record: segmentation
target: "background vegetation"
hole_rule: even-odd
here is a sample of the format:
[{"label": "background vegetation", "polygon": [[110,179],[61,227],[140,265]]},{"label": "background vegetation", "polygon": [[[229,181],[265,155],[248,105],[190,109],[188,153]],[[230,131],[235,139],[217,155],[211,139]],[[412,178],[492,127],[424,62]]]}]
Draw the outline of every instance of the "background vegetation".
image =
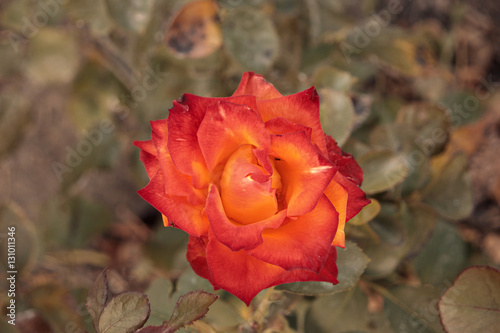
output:
[{"label": "background vegetation", "polygon": [[[0,0],[0,162],[1,286],[7,290],[7,226],[16,226],[16,326],[7,324],[8,316],[0,318],[1,332],[92,332],[95,315],[85,310],[85,300],[96,279],[112,296],[128,290],[147,294],[151,310],[147,324],[158,325],[169,319],[179,296],[198,289],[214,292],[210,285],[191,271],[185,258],[186,234],[176,229],[163,227],[159,213],[135,194],[148,180],[132,141],[150,138],[149,120],[166,118],[173,101],[186,92],[204,96],[229,96],[235,89],[244,70],[261,73],[284,94],[294,93],[314,85],[320,92],[323,127],[346,151],[354,155],[365,171],[364,189],[373,202],[347,226],[348,248],[339,251],[340,285],[333,287],[319,283],[290,284],[260,295],[250,308],[222,290],[203,321],[197,321],[187,330],[235,332],[439,332],[443,331],[436,303],[462,270],[475,265],[500,266],[500,103],[500,32],[497,24],[500,8],[495,1],[301,0],[223,0],[218,1],[108,0]],[[441,310],[450,314],[457,299],[474,302],[500,300],[500,274],[495,269],[469,269],[442,302]],[[486,332],[499,322],[492,311],[482,311],[474,321],[468,311],[443,321],[449,332],[467,332],[463,322],[472,323],[469,332]],[[2,291],[0,302],[5,313],[10,298]],[[108,266],[106,284],[96,277]],[[489,286],[490,290],[473,290],[471,286]]]}]

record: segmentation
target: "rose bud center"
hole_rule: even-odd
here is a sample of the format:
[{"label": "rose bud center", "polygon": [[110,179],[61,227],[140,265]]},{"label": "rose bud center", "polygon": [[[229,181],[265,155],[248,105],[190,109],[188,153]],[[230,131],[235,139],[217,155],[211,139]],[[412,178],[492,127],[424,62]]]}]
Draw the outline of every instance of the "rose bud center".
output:
[{"label": "rose bud center", "polygon": [[274,215],[278,210],[277,194],[281,191],[281,181],[280,176],[274,168],[273,163],[265,151],[255,148],[251,145],[242,145],[230,156],[224,168],[221,179],[220,188],[222,201],[226,215],[233,220],[242,224],[248,224],[260,221],[268,218]]}]

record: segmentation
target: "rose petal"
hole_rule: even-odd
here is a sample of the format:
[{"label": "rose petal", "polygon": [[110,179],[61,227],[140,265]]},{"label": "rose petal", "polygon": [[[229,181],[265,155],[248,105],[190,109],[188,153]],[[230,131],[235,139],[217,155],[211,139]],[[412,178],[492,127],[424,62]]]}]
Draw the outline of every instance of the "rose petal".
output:
[{"label": "rose petal", "polygon": [[152,139],[158,153],[158,157],[162,171],[162,173],[167,180],[164,184],[165,188],[165,194],[180,196],[186,196],[191,204],[196,205],[203,205],[206,199],[206,195],[203,190],[198,190],[194,188],[191,182],[191,177],[181,173],[178,170],[174,165],[168,149],[167,120],[151,121],[152,135]]},{"label": "rose petal", "polygon": [[265,122],[266,129],[272,134],[286,134],[304,131],[310,141],[311,139],[312,129],[309,127],[300,124],[294,123],[284,118],[279,117],[277,118],[273,118]]},{"label": "rose petal", "polygon": [[204,278],[212,281],[210,272],[208,267],[206,255],[206,246],[209,240],[205,237],[199,237],[189,236],[189,240],[187,248],[187,253],[186,257],[191,266],[195,273]]},{"label": "rose petal", "polygon": [[210,178],[203,155],[199,146],[197,133],[199,127],[205,116],[208,107],[223,100],[232,102],[236,104],[247,105],[256,109],[256,101],[254,96],[242,96],[222,98],[207,98],[189,94],[184,94],[180,101],[174,101],[174,106],[170,110],[168,120],[168,148],[172,157],[174,164],[181,173],[192,176],[193,185],[197,188],[202,188],[208,186]]},{"label": "rose petal", "polygon": [[228,160],[223,171],[220,184],[222,202],[227,216],[237,221],[238,223],[247,224],[259,221],[270,217],[276,213],[278,206],[275,194],[276,190],[272,188],[272,166],[266,153],[267,163],[263,160],[268,170],[266,170],[258,164],[258,160],[253,151],[266,152],[262,150],[253,149],[251,145],[243,145],[234,152]]},{"label": "rose petal", "polygon": [[270,134],[265,128],[264,124],[255,111],[246,106],[222,101],[218,101],[218,103],[208,107],[205,117],[200,125],[197,135],[201,150],[208,167],[212,171],[219,164],[225,162],[234,151],[242,144],[250,144],[260,149],[268,151],[270,146]]},{"label": "rose petal", "polygon": [[351,155],[342,151],[338,146],[335,140],[331,137],[325,135],[326,143],[327,143],[328,157],[339,169],[339,172],[343,174],[348,180],[359,186],[362,184],[363,178],[363,171],[359,165]]},{"label": "rose petal", "polygon": [[263,150],[259,149],[253,149],[253,152],[258,161],[258,164],[265,170],[266,174],[270,175],[272,180],[271,187],[277,191],[281,191],[282,187],[281,181],[281,177],[277,171],[274,164],[274,160],[271,160],[267,152]]},{"label": "rose petal", "polygon": [[149,178],[151,179],[157,172],[160,167],[159,162],[157,156],[157,152],[153,140],[147,140],[145,141],[134,141],[133,144],[141,149],[140,154],[140,159],[144,165]]},{"label": "rose petal", "polygon": [[299,268],[319,272],[323,266],[330,249],[332,241],[336,232],[338,223],[338,214],[329,200],[323,195],[314,210],[300,217],[289,219],[277,229],[267,229],[262,232],[263,243],[255,248],[247,251],[249,255],[253,256],[260,260],[279,266],[287,270]]},{"label": "rose petal", "polygon": [[150,181],[146,187],[138,191],[139,195],[151,204],[171,221],[175,227],[183,230],[189,234],[198,237],[206,234],[209,228],[208,219],[204,213],[204,206],[194,206],[188,202],[186,197],[165,194],[164,177],[160,169]]},{"label": "rose petal", "polygon": [[253,72],[245,72],[242,76],[239,86],[233,94],[233,96],[242,95],[251,95],[256,96],[257,100],[269,99],[278,98],[283,96],[274,86],[266,81],[262,75],[256,74]]},{"label": "rose petal", "polygon": [[174,106],[169,110],[168,125],[168,147],[174,164],[180,172],[192,176],[193,185],[197,188],[208,186],[210,179],[208,170],[197,141],[197,130],[205,114],[206,106],[212,103],[215,103],[217,99],[202,98],[194,95],[184,94],[180,102],[174,101]]},{"label": "rose petal", "polygon": [[344,230],[346,219],[346,212],[347,208],[348,194],[344,187],[336,182],[334,176],[334,180],[332,180],[325,191],[325,194],[328,198],[335,208],[339,215],[338,220],[338,228],[332,243],[332,245],[341,247],[345,249],[345,235]]},{"label": "rose petal", "polygon": [[277,280],[271,285],[269,287],[285,283],[288,283],[304,281],[314,281],[329,282],[333,284],[337,284],[338,269],[336,263],[337,254],[335,246],[331,246],[329,252],[329,253],[324,265],[319,273],[316,273],[312,271],[300,269],[291,270],[287,271]]},{"label": "rose petal", "polygon": [[264,121],[265,122],[273,118],[282,117],[294,123],[303,125],[312,129],[312,143],[317,144],[321,152],[326,156],[327,152],[326,148],[325,137],[320,121],[319,112],[319,97],[313,86],[311,88],[295,94],[286,96],[279,98],[267,100],[257,101],[258,109]]},{"label": "rose petal", "polygon": [[233,251],[218,241],[210,231],[209,236],[209,241],[206,250],[206,256],[209,269],[211,273],[213,285],[229,292],[241,299],[248,306],[253,298],[262,290],[266,288],[286,272],[282,268],[266,263],[248,255],[245,250]]},{"label": "rose petal", "polygon": [[337,172],[334,178],[333,177],[334,181],[343,186],[346,190],[348,194],[346,216],[346,221],[348,221],[358,213],[364,206],[368,205],[371,201],[366,198],[366,194],[357,185],[350,181],[339,172]]},{"label": "rose petal", "polygon": [[300,216],[312,211],[336,172],[336,168],[328,159],[323,156],[314,148],[304,132],[298,132],[281,135],[272,135],[271,138],[272,153],[275,157],[275,166],[281,177],[281,182],[283,186],[283,193],[287,204],[288,216]]},{"label": "rose petal", "polygon": [[211,186],[207,200],[206,211],[213,233],[219,242],[223,243],[233,251],[238,251],[242,249],[250,249],[254,248],[263,242],[262,233],[264,229],[271,228],[277,228],[282,224],[286,217],[286,210],[281,211],[276,214],[271,216],[267,219],[250,224],[244,225],[231,220],[226,216],[219,192],[216,186]]}]

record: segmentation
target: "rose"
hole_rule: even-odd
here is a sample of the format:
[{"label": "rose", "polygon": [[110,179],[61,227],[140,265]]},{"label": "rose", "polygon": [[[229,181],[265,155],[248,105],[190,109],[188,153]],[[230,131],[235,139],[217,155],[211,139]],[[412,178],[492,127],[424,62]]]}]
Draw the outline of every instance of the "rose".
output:
[{"label": "rose", "polygon": [[134,142],[141,150],[141,157],[151,182],[138,193],[162,213],[165,224],[181,229],[189,234],[187,258],[196,273],[209,280],[215,289],[221,288],[240,298],[248,305],[255,295],[263,289],[279,284],[300,281],[325,281],[337,284],[336,246],[344,247],[344,224],[369,202],[359,187],[362,181],[362,171],[351,155],[342,152],[334,140],[323,132],[319,118],[319,98],[314,87],[293,95],[283,96],[261,76],[251,72],[244,74],[237,90],[230,98],[207,98],[186,94],[174,104],[167,119],[152,121],[152,140]]}]

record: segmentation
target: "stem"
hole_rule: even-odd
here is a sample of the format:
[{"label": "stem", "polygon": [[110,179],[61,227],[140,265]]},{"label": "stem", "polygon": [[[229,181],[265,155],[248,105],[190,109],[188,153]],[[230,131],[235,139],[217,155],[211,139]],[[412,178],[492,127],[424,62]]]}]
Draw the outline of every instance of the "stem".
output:
[{"label": "stem", "polygon": [[129,91],[138,84],[139,80],[138,76],[134,72],[130,65],[121,55],[122,52],[109,40],[100,38],[101,39],[92,39],[92,46],[97,53],[101,56],[104,63],[108,68],[122,83]]}]

